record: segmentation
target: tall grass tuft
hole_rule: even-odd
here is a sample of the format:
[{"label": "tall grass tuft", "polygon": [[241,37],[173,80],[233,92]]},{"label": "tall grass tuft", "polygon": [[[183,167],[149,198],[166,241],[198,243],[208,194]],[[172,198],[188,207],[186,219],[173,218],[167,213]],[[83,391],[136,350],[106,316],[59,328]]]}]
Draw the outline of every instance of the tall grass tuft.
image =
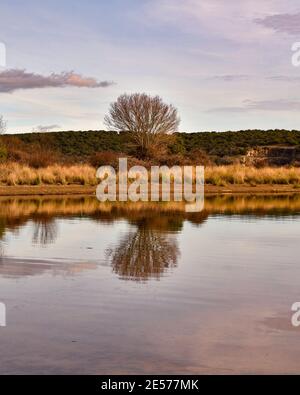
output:
[{"label": "tall grass tuft", "polygon": [[[96,168],[86,164],[78,165],[52,165],[41,168],[37,168],[13,162],[0,163],[0,184],[9,186],[20,185],[70,185],[72,184],[93,186],[98,184],[96,177]],[[230,185],[254,185],[275,184],[300,186],[300,168],[293,167],[289,168],[282,167],[276,168],[267,167],[263,168],[246,167],[241,165],[233,165],[229,166],[209,166],[205,168],[205,180],[206,184],[221,186]]]},{"label": "tall grass tuft", "polygon": [[15,163],[8,163],[4,164],[0,164],[0,184],[10,186],[19,185],[38,185],[42,184],[47,185],[68,185],[72,184],[87,185],[96,185],[97,183],[95,168],[88,165],[77,165],[69,166],[53,165],[46,167],[37,169],[26,165],[22,165]]},{"label": "tall grass tuft", "polygon": [[293,167],[289,168],[281,167],[275,168],[268,167],[260,168],[248,167],[240,165],[233,165],[229,166],[219,166],[207,167],[205,170],[205,178],[206,184],[217,185],[235,184],[240,185],[244,184],[253,185],[273,184],[280,185],[295,185],[300,183],[300,168]]}]

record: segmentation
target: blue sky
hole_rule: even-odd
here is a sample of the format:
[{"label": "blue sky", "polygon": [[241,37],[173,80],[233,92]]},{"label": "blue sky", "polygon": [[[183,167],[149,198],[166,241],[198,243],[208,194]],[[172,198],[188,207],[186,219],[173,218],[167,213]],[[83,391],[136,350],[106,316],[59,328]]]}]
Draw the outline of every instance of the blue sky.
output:
[{"label": "blue sky", "polygon": [[0,7],[0,42],[6,43],[7,61],[6,69],[0,69],[0,113],[7,119],[9,132],[30,131],[38,127],[54,127],[59,130],[83,130],[103,128],[103,119],[110,102],[125,92],[145,92],[162,96],[164,100],[178,107],[181,118],[180,131],[233,130],[252,128],[300,128],[300,67],[294,67],[291,62],[292,54],[291,47],[294,42],[300,41],[300,4],[295,0],[280,1],[274,0],[244,0],[238,1],[212,0],[91,0],[85,2],[76,0],[28,1],[2,0]]}]

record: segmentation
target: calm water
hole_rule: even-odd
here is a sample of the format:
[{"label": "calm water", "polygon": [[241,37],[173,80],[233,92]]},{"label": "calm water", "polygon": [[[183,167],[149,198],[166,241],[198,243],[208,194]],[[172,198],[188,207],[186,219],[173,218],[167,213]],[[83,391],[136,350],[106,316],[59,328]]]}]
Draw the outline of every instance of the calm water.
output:
[{"label": "calm water", "polygon": [[193,373],[300,373],[300,329],[291,326],[291,305],[300,299],[300,245],[299,241],[300,221],[300,196],[280,196],[234,197],[206,198],[205,212],[186,215],[181,205],[101,205],[94,198],[24,199],[0,199],[0,301],[7,305],[7,328],[0,327],[0,373],[132,374]]}]

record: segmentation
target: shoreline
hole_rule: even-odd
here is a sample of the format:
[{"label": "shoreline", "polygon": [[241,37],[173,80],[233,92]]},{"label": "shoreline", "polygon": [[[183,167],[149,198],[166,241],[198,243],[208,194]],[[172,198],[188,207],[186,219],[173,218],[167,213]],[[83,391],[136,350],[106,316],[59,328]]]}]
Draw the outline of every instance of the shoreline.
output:
[{"label": "shoreline", "polygon": [[[63,195],[96,195],[96,186],[70,185],[43,185],[33,186],[19,185],[17,186],[0,186],[0,196],[33,196],[56,195],[58,196]],[[209,185],[205,185],[205,195],[232,194],[287,194],[300,194],[300,188],[295,188],[290,185],[277,185],[265,184],[254,186],[243,184],[240,185],[237,184],[233,185],[221,186]]]}]

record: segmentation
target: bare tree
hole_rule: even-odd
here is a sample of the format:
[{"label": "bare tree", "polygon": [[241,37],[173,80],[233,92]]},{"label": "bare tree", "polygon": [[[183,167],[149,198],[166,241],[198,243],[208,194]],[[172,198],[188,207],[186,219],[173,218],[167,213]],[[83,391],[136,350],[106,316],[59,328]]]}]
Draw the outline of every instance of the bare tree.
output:
[{"label": "bare tree", "polygon": [[6,126],[7,126],[6,122],[3,117],[4,116],[0,115],[0,134],[4,134],[6,131]]},{"label": "bare tree", "polygon": [[125,94],[120,96],[115,102],[110,105],[109,113],[104,120],[106,126],[113,130],[130,132],[132,141],[137,148],[140,156],[145,157],[152,155],[159,148],[165,145],[173,132],[177,131],[180,121],[176,108],[172,105],[165,104],[159,96],[152,97],[144,93],[142,94]]}]

